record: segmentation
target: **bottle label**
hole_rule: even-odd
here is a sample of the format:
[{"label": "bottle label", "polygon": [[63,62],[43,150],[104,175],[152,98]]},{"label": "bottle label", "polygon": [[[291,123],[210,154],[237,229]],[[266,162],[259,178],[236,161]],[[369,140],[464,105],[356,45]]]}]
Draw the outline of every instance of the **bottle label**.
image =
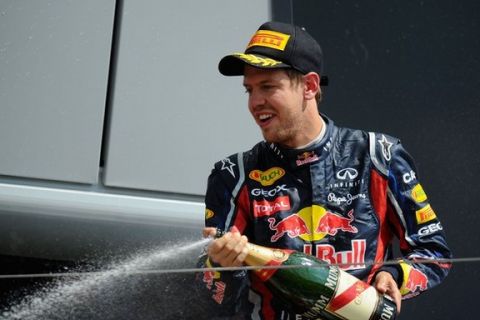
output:
[{"label": "bottle label", "polygon": [[[249,244],[249,254],[245,261],[247,265],[254,266],[266,266],[270,267],[279,266],[288,259],[292,250],[276,249],[268,248],[252,244]],[[262,281],[266,281],[272,277],[278,269],[272,268],[264,269],[260,268],[254,270],[258,278]]]}]

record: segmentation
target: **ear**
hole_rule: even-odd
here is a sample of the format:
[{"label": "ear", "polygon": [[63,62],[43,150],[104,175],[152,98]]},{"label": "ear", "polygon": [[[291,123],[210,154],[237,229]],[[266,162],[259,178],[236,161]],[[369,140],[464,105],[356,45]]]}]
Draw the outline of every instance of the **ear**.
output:
[{"label": "ear", "polygon": [[304,98],[307,100],[315,99],[315,97],[317,93],[320,89],[320,78],[318,74],[314,72],[310,72],[304,75]]}]

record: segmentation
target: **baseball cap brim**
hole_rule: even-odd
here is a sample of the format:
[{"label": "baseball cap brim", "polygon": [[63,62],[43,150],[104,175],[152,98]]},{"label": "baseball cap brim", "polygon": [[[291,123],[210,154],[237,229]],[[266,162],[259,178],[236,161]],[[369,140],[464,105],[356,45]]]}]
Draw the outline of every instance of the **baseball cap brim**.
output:
[{"label": "baseball cap brim", "polygon": [[226,56],[220,60],[218,67],[220,73],[226,76],[239,76],[244,74],[244,68],[245,64],[247,64],[257,68],[267,69],[284,68],[291,68],[291,66],[280,61],[262,55],[256,54],[235,53]]}]

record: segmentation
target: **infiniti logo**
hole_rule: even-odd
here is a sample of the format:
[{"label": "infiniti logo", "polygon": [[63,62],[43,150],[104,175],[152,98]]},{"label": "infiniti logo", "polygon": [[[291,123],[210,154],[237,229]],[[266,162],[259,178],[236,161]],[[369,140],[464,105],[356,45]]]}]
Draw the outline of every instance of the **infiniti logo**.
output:
[{"label": "infiniti logo", "polygon": [[345,180],[349,179],[351,180],[355,179],[358,175],[358,171],[356,169],[352,168],[346,168],[337,172],[336,177],[340,180]]}]

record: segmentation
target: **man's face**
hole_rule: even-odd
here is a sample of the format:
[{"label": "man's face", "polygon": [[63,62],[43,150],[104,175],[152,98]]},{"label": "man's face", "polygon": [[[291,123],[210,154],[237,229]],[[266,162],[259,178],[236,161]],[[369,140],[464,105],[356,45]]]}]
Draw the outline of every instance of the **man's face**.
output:
[{"label": "man's face", "polygon": [[291,81],[284,70],[277,69],[273,70],[268,70],[251,67],[247,65],[244,72],[244,85],[249,96],[248,103],[249,110],[260,128],[266,141],[280,144],[289,147],[298,147],[306,123],[305,119],[306,115],[305,111],[304,88],[303,83],[296,83]]}]

